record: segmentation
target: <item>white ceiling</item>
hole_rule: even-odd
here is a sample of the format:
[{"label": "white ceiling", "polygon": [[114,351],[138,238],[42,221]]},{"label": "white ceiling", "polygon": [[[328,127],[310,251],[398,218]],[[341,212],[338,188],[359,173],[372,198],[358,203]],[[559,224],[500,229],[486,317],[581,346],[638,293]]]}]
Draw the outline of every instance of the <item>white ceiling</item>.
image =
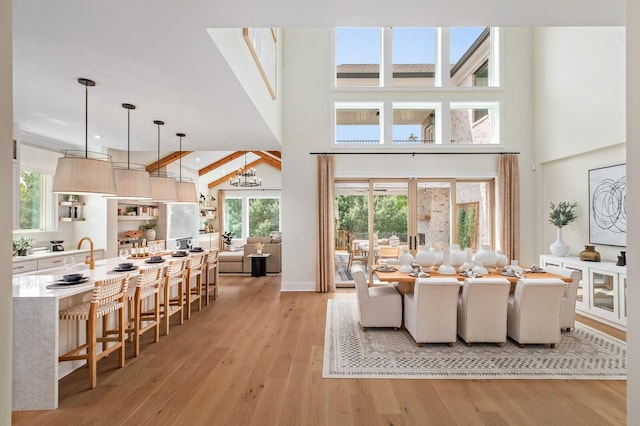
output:
[{"label": "white ceiling", "polygon": [[[148,152],[152,162],[157,153],[157,129],[152,120],[166,121],[161,131],[161,149],[163,153],[179,150],[176,132],[184,132],[183,150],[201,151],[183,159],[183,166],[197,169],[235,150],[279,150],[281,146],[240,84],[207,33],[206,28],[314,26],[459,25],[624,25],[624,0],[603,0],[518,2],[516,10],[512,0],[490,0],[483,2],[463,0],[445,2],[432,0],[371,0],[365,3],[355,0],[298,1],[294,0],[251,1],[192,0],[185,2],[167,0],[139,1],[13,0],[14,70],[14,120],[17,133],[29,135],[31,140],[62,149],[66,145],[84,146],[84,87],[77,83],[78,76],[95,80],[97,86],[89,89],[89,142],[91,150],[100,150],[100,146],[126,150],[126,112],[120,105],[125,102],[138,106],[131,114],[131,150]],[[100,140],[92,138],[96,134],[103,136]]]}]

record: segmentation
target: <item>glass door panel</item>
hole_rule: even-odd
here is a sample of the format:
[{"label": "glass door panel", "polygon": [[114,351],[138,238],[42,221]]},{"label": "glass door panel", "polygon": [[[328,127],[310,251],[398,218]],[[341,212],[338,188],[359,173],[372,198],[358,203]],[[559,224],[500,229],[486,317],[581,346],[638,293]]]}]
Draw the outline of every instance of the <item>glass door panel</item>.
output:
[{"label": "glass door panel", "polygon": [[373,182],[373,234],[370,243],[374,248],[372,261],[376,262],[380,260],[393,262],[398,260],[399,256],[408,244],[408,180],[401,181]]},{"label": "glass door panel", "polygon": [[335,182],[335,229],[336,234],[335,263],[336,271],[335,280],[336,286],[353,286],[352,272],[356,270],[367,272],[368,256],[362,248],[363,243],[369,243],[369,181],[347,182]]},{"label": "glass door panel", "polygon": [[453,242],[451,229],[452,221],[452,201],[455,197],[452,182],[444,181],[417,181],[416,195],[414,207],[415,215],[415,233],[414,244],[417,243],[417,247],[411,246],[413,250],[421,246],[446,248]]},{"label": "glass door panel", "polygon": [[589,310],[589,292],[585,286],[586,279],[588,278],[588,274],[587,269],[582,267],[578,265],[571,264],[568,262],[564,262],[564,267],[571,270],[577,270],[580,274],[580,279],[579,281],[576,299],[576,308],[587,311]]},{"label": "glass door panel", "polygon": [[494,247],[492,235],[493,231],[490,218],[492,214],[493,186],[493,181],[470,181],[468,182],[456,182],[456,220],[455,224],[457,236],[457,242],[462,249],[470,246],[475,253],[480,248],[480,244],[489,244]]},{"label": "glass door panel", "polygon": [[590,270],[591,276],[592,289],[591,293],[592,307],[600,312],[597,314],[607,318],[613,320],[617,320],[618,315],[617,300],[617,276],[607,272],[594,270]]}]

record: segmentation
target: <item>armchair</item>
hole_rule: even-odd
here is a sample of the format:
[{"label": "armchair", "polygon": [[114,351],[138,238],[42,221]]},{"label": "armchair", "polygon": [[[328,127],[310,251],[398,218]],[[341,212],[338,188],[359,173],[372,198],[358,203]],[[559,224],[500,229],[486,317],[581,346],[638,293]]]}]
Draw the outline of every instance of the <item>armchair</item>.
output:
[{"label": "armchair", "polygon": [[384,286],[368,287],[365,275],[363,271],[359,270],[352,273],[355,282],[358,307],[358,319],[363,330],[369,327],[392,327],[397,330],[401,325],[402,321],[402,299],[396,288],[389,286]]},{"label": "armchair", "polygon": [[572,278],[571,282],[567,284],[562,300],[560,311],[560,328],[570,331],[570,329],[575,327],[575,311],[577,295],[581,278],[581,272],[577,270],[559,267],[550,265],[545,268],[546,272]]},{"label": "armchair", "polygon": [[503,278],[470,278],[465,280],[461,296],[459,297],[457,309],[457,326],[458,334],[465,342],[467,346],[471,346],[472,342],[495,342],[499,348],[507,338],[507,308],[510,289],[510,284],[508,280]]}]

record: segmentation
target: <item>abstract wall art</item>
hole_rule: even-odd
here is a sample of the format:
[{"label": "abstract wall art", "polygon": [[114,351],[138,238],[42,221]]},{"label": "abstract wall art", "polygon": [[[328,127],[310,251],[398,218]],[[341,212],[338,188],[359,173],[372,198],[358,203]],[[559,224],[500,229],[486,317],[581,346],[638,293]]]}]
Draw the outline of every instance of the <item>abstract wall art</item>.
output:
[{"label": "abstract wall art", "polygon": [[626,164],[617,165],[593,169],[589,170],[589,240],[592,245],[626,246],[626,198],[627,194],[626,185]]}]

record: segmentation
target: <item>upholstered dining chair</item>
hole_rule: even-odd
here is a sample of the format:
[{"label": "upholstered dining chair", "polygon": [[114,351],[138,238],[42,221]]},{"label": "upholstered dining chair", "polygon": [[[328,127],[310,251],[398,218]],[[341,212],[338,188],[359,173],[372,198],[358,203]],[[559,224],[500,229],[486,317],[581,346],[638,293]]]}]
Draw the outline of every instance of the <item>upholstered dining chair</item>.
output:
[{"label": "upholstered dining chair", "polygon": [[447,343],[452,347],[457,338],[457,304],[460,285],[456,278],[418,278],[415,283],[413,293],[404,293],[404,325],[416,342],[417,346],[421,347],[423,343]]},{"label": "upholstered dining chair", "polygon": [[469,278],[464,281],[462,293],[459,297],[457,309],[457,326],[458,334],[465,342],[467,346],[471,346],[472,342],[495,342],[500,348],[507,339],[507,308],[510,289],[510,282],[505,278]]},{"label": "upholstered dining chair", "polygon": [[402,299],[400,294],[394,287],[388,286],[381,286],[369,287],[364,272],[360,270],[352,273],[356,288],[356,295],[358,307],[358,320],[363,330],[369,327],[392,327],[397,330],[401,325],[402,321]]},{"label": "upholstered dining chair", "polygon": [[566,277],[569,277],[573,280],[567,284],[562,300],[560,318],[560,328],[569,331],[575,327],[576,303],[580,280],[582,279],[582,273],[578,270],[554,266],[549,265],[544,269],[547,272]]},{"label": "upholstered dining chair", "polygon": [[134,344],[134,356],[138,357],[140,350],[140,336],[148,331],[153,330],[155,335],[154,342],[158,342],[160,329],[160,294],[164,271],[164,266],[155,266],[142,269],[137,277],[131,280],[127,293],[127,324],[126,331],[130,338]]},{"label": "upholstered dining chair", "polygon": [[[129,279],[129,274],[123,274],[112,278],[96,281],[89,301],[68,308],[59,312],[59,320],[67,320],[84,321],[86,326],[86,342],[58,357],[60,362],[67,361],[86,360],[89,372],[89,383],[91,388],[95,388],[97,384],[97,361],[116,351],[120,351],[119,366],[124,368],[125,362],[125,314],[124,307]],[[109,329],[109,314],[116,314],[115,328]],[[98,328],[98,322],[102,318],[102,328]],[[99,352],[98,343],[103,349]]]},{"label": "upholstered dining chair", "polygon": [[522,347],[526,344],[550,344],[552,349],[560,340],[560,308],[566,285],[561,279],[521,279],[517,282],[515,291],[508,304],[508,335]]}]

